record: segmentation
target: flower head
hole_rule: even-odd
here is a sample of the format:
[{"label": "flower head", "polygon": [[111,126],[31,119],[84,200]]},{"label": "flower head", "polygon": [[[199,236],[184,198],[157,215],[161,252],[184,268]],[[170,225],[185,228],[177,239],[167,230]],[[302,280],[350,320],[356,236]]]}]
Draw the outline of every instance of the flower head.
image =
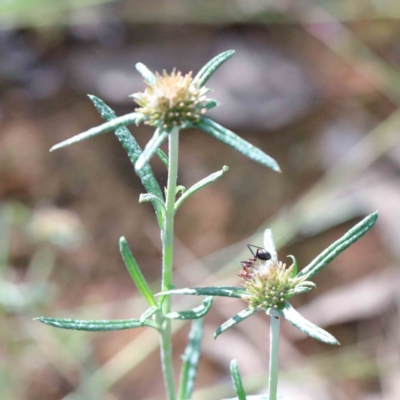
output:
[{"label": "flower head", "polygon": [[[193,78],[191,72],[185,75],[175,69],[169,74],[164,70],[162,74],[154,73],[141,63],[137,63],[136,67],[145,80],[146,86],[145,90],[131,95],[139,106],[135,111],[120,117],[116,117],[113,111],[100,99],[89,96],[107,122],[83,132],[52,147],[51,151],[85,140],[94,136],[114,130],[119,139],[125,142],[133,139],[127,139],[127,132],[121,133],[126,125],[144,123],[157,128],[145,148],[133,157],[136,171],[139,175],[148,176],[148,172],[141,172],[143,168],[147,168],[149,162],[174,129],[178,131],[185,128],[197,128],[238,151],[253,160],[280,173],[280,168],[274,159],[233,132],[203,115],[208,110],[218,105],[217,101],[206,96],[210,90],[204,86],[217,69],[235,54],[233,50],[228,50],[211,59]],[[132,148],[131,144],[124,143],[124,147]]]},{"label": "flower head", "polygon": [[[313,277],[342,252],[359,239],[373,227],[378,217],[378,213],[374,212],[365,218],[334,243],[327,248],[298,273],[296,260],[292,255],[293,264],[287,268],[285,264],[278,260],[272,233],[269,229],[265,230],[264,237],[264,248],[248,245],[253,257],[241,262],[242,269],[239,275],[243,278],[244,288],[229,286],[205,287],[175,289],[164,292],[162,294],[175,294],[231,297],[244,299],[248,302],[249,306],[222,324],[215,332],[215,338],[224,332],[260,311],[265,310],[267,314],[275,317],[279,316],[284,318],[295,327],[312,337],[323,342],[335,345],[340,344],[333,336],[304,318],[294,309],[288,301],[293,295],[307,292],[317,285],[307,280]],[[251,247],[255,247],[257,251],[253,252]]]},{"label": "flower head", "polygon": [[285,305],[285,301],[303,289],[309,290],[309,286],[314,286],[312,282],[306,281],[306,277],[298,278],[292,275],[295,268],[295,261],[287,269],[285,262],[269,260],[265,261],[256,260],[251,265],[243,266],[243,271],[239,274],[243,280],[243,285],[246,290],[241,298],[248,302],[251,308],[278,309],[282,309]]},{"label": "flower head", "polygon": [[198,87],[193,84],[192,71],[185,75],[174,69],[170,75],[164,70],[162,75],[156,73],[154,82],[152,85],[146,82],[146,88],[144,92],[137,93],[132,96],[140,107],[135,110],[145,116],[145,124],[166,129],[170,129],[174,127],[184,127],[189,124],[195,123],[200,120],[200,116],[207,111],[207,104],[208,100],[206,94],[210,90],[204,87]]}]

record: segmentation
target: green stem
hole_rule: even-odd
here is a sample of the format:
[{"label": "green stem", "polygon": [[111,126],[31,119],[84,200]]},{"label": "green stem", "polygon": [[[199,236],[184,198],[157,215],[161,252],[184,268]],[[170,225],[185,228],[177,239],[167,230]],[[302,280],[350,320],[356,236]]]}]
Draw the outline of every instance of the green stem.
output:
[{"label": "green stem", "polygon": [[279,343],[280,316],[277,316],[272,310],[270,320],[270,348],[269,369],[268,392],[268,400],[277,400],[278,369]]},{"label": "green stem", "polygon": [[[162,236],[163,252],[162,279],[162,285],[161,290],[166,291],[172,288],[173,245],[174,227],[174,211],[176,195],[177,172],[178,166],[178,159],[179,129],[174,128],[169,135],[169,166],[166,199],[166,210]],[[168,400],[175,400],[176,396],[172,358],[171,331],[171,321],[163,316],[161,339],[161,356],[164,379],[168,395]],[[163,300],[162,307],[162,315],[164,316],[170,312],[170,296],[166,296]]]}]

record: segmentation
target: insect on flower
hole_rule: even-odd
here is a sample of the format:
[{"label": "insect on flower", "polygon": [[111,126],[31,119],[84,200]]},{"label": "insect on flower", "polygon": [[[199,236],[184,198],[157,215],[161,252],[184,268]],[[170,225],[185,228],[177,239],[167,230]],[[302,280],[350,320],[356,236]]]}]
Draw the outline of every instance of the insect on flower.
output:
[{"label": "insect on flower", "polygon": [[238,275],[243,279],[243,285],[246,291],[242,298],[249,303],[251,308],[276,309],[281,309],[285,306],[285,302],[294,295],[295,291],[304,286],[308,292],[309,286],[315,284],[306,281],[306,277],[296,277],[293,273],[296,264],[294,259],[292,265],[286,268],[286,264],[278,260],[273,243],[269,252],[264,248],[252,245],[247,245],[253,256],[246,261],[241,261],[242,269]]},{"label": "insect on flower", "polygon": [[[254,270],[262,266],[268,268],[269,266],[268,261],[273,262],[272,257],[270,252],[263,248],[258,246],[248,244],[247,246],[250,252],[252,253],[253,257],[251,257],[246,261],[241,261],[242,269],[238,275],[239,276],[244,279],[248,278],[252,278],[254,275]],[[264,261],[266,262],[260,264],[260,265],[256,266],[257,260]],[[252,248],[256,249],[255,253]],[[265,268],[260,268],[263,269]]]}]

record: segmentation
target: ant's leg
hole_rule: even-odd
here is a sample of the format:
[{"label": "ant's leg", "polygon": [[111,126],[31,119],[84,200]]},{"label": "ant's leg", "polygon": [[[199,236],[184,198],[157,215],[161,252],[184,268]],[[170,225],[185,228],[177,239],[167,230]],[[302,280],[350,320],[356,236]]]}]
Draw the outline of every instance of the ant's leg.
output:
[{"label": "ant's leg", "polygon": [[247,246],[249,250],[252,254],[253,256],[257,258],[255,253],[253,251],[251,247],[258,247],[256,246],[252,246],[254,245],[247,244]]}]

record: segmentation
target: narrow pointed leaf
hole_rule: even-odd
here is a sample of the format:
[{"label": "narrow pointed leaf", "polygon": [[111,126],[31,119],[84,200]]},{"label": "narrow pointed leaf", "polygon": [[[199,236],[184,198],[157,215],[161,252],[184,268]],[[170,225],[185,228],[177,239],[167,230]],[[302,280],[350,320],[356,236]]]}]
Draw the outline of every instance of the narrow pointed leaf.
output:
[{"label": "narrow pointed leaf", "polygon": [[[142,150],[128,129],[124,125],[115,130],[115,134],[116,136],[127,153],[134,166],[142,151]],[[146,164],[140,171],[138,175],[147,192],[152,194],[163,200],[163,195],[150,165]],[[100,114],[106,121],[110,121],[116,118],[116,115],[113,110],[100,99],[90,95],[89,97]],[[163,223],[162,215],[163,215],[161,206],[157,203],[153,203],[156,213],[159,225],[162,229]]]},{"label": "narrow pointed leaf", "polygon": [[276,248],[272,232],[269,228],[264,231],[264,237],[263,239],[264,247],[271,255],[271,260],[276,263],[278,260]]},{"label": "narrow pointed leaf", "polygon": [[90,129],[84,132],[66,140],[52,147],[49,151],[53,151],[79,142],[100,134],[109,132],[119,128],[119,127],[128,125],[133,123],[137,124],[143,120],[143,115],[136,112],[135,112],[116,118],[96,127]]},{"label": "narrow pointed leaf", "polygon": [[169,166],[169,160],[167,155],[159,148],[157,150],[157,154],[160,159],[166,167],[168,170]]},{"label": "narrow pointed leaf", "polygon": [[308,280],[318,273],[329,263],[352,244],[358,240],[374,226],[378,217],[378,212],[374,212],[365,218],[351,229],[342,237],[331,245],[318,256],[307,266],[299,272],[298,277],[306,276],[307,281]]},{"label": "narrow pointed leaf", "polygon": [[235,359],[231,361],[230,368],[231,376],[232,380],[238,400],[246,400],[246,394],[244,389],[243,386],[240,374],[238,367],[237,360]]},{"label": "narrow pointed leaf", "polygon": [[193,125],[195,126],[238,151],[253,160],[275,171],[280,172],[280,169],[276,161],[259,149],[243,139],[231,131],[223,127],[210,119],[206,117],[202,116],[199,121]]},{"label": "narrow pointed leaf", "polygon": [[234,55],[235,51],[233,50],[228,50],[218,55],[209,61],[198,73],[194,78],[193,83],[198,87],[202,87],[219,67],[226,61]]},{"label": "narrow pointed leaf", "polygon": [[201,353],[201,343],[203,335],[203,319],[197,319],[192,322],[187,345],[183,357],[183,361],[180,374],[178,400],[184,400],[191,399],[197,374]]},{"label": "narrow pointed leaf", "polygon": [[331,334],[320,328],[304,318],[286,301],[285,306],[282,310],[276,310],[278,313],[294,326],[303,332],[312,337],[327,344],[338,345],[340,344]]},{"label": "narrow pointed leaf", "polygon": [[295,278],[298,272],[298,266],[296,258],[292,255],[288,255],[287,257],[292,259],[293,263],[293,268],[291,274],[291,278]]},{"label": "narrow pointed leaf", "polygon": [[151,71],[142,63],[137,63],[135,66],[137,70],[143,77],[147,83],[151,86],[153,86],[156,80],[156,75]]},{"label": "narrow pointed leaf", "polygon": [[120,241],[120,250],[123,260],[130,275],[137,287],[140,292],[146,300],[150,306],[157,306],[157,303],[140,269],[129,248],[125,238],[121,236]]},{"label": "narrow pointed leaf", "polygon": [[224,166],[221,171],[212,174],[198,182],[191,187],[176,201],[175,206],[175,213],[186,199],[187,199],[193,194],[202,188],[214,182],[221,177],[228,171],[229,167],[225,166]]},{"label": "narrow pointed leaf", "polygon": [[178,312],[171,312],[167,314],[166,315],[167,318],[171,319],[175,319],[188,320],[201,318],[205,316],[209,311],[211,308],[213,300],[213,296],[208,296],[199,307],[197,307],[191,310]]},{"label": "narrow pointed leaf", "polygon": [[254,308],[248,308],[244,310],[243,310],[228,320],[219,327],[217,329],[215,333],[214,334],[214,339],[215,339],[222,333],[228,329],[234,326],[248,318],[257,312],[258,310]]},{"label": "narrow pointed leaf", "polygon": [[203,104],[205,109],[209,110],[221,104],[216,100],[214,99],[207,99]]},{"label": "narrow pointed leaf", "polygon": [[149,162],[152,157],[157,151],[157,150],[168,137],[168,131],[160,131],[160,129],[157,129],[152,137],[145,147],[143,151],[140,155],[135,165],[135,170],[139,173],[140,170]]},{"label": "narrow pointed leaf", "polygon": [[109,320],[81,320],[58,318],[50,318],[40,317],[35,319],[47,325],[63,329],[77,330],[88,331],[111,331],[135,328],[144,326],[148,326],[157,329],[157,326],[153,322],[149,321],[144,321],[143,323],[138,319]]},{"label": "narrow pointed leaf", "polygon": [[153,316],[159,309],[159,307],[157,306],[152,306],[143,313],[140,318],[140,321],[143,325],[144,323],[144,322]]},{"label": "narrow pointed leaf", "polygon": [[147,193],[145,194],[140,194],[139,198],[139,202],[141,203],[145,202],[158,203],[160,208],[165,212],[165,205],[163,201],[158,197],[152,194]]},{"label": "narrow pointed leaf", "polygon": [[180,192],[182,196],[186,191],[186,190],[185,186],[181,185],[177,185],[179,186],[176,186],[175,195],[176,197]]},{"label": "narrow pointed leaf", "polygon": [[309,287],[295,287],[291,293],[285,298],[288,299],[289,299],[295,295],[306,293],[310,291],[312,289]]},{"label": "narrow pointed leaf", "polygon": [[240,298],[245,293],[245,289],[238,287],[223,286],[219,287],[211,287],[195,288],[175,289],[159,293],[155,296],[164,295],[169,295],[173,294],[184,295],[188,295],[211,296],[216,296],[229,297]]},{"label": "narrow pointed leaf", "polygon": [[297,287],[303,287],[312,288],[316,288],[317,286],[314,282],[310,281],[305,281],[297,285]]}]

